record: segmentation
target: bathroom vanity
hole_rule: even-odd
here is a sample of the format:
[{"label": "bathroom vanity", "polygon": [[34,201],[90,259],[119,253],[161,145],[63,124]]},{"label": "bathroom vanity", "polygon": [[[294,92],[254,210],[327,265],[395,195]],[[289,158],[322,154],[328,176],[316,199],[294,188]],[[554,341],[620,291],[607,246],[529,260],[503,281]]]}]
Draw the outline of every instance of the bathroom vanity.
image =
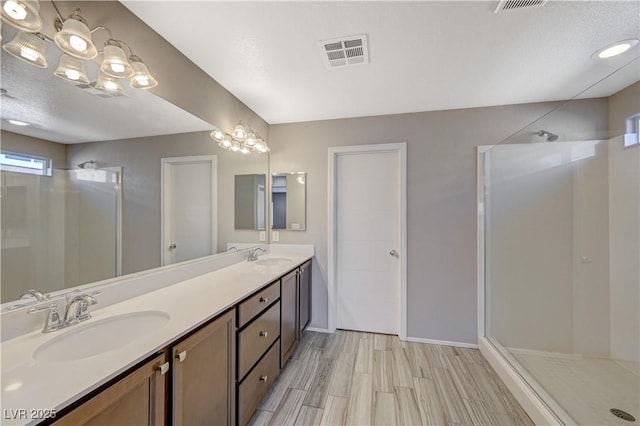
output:
[{"label": "bathroom vanity", "polygon": [[[311,294],[311,253],[261,256],[254,262],[243,261],[92,312],[93,318],[80,325],[52,333],[34,332],[3,342],[3,424],[56,424],[60,425],[103,424],[193,425],[198,424],[246,424],[286,363],[310,320]],[[73,347],[67,347],[68,358],[57,356],[56,345],[61,341],[72,339],[75,334],[86,334],[87,349],[75,355]],[[101,337],[105,340],[114,339],[115,344],[101,351]],[[125,336],[122,344],[111,334]],[[116,324],[117,334],[109,331],[112,323]],[[143,322],[150,324],[150,328],[140,328]],[[19,409],[30,410],[21,418],[22,413]]]}]

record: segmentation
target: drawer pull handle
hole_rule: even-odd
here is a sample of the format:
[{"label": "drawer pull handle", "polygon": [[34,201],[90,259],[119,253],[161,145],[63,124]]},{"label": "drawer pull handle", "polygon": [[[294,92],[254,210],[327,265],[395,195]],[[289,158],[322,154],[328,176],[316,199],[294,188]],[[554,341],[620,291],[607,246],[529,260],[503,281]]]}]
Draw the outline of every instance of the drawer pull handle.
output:
[{"label": "drawer pull handle", "polygon": [[161,375],[162,375],[166,374],[169,370],[170,366],[168,362],[166,362],[158,367],[158,371],[159,370]]},{"label": "drawer pull handle", "polygon": [[176,354],[176,358],[181,362],[182,362],[186,359],[187,351],[183,351],[181,352]]},{"label": "drawer pull handle", "polygon": [[259,302],[262,303],[266,303],[268,302],[268,298],[266,297],[260,297]]},{"label": "drawer pull handle", "polygon": [[266,331],[260,331],[259,336],[262,337],[266,338],[268,336],[268,332]]},{"label": "drawer pull handle", "polygon": [[264,375],[266,376],[260,376],[259,380],[263,382],[266,382],[268,378],[268,376]]}]

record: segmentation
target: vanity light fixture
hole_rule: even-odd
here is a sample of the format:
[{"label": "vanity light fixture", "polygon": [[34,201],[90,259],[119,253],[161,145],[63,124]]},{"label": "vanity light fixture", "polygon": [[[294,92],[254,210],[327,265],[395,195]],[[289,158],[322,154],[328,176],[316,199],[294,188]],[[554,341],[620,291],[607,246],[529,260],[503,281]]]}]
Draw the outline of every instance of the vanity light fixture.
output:
[{"label": "vanity light fixture", "polygon": [[38,0],[10,0],[5,1],[0,12],[1,19],[5,22],[20,30],[30,32],[39,32],[42,28],[42,20],[39,14],[40,6]]},{"label": "vanity light fixture", "polygon": [[242,142],[246,141],[247,135],[247,131],[245,127],[242,123],[241,120],[235,127],[232,133],[232,137],[236,140]]},{"label": "vanity light fixture", "polygon": [[109,92],[114,93],[112,92],[124,93],[124,88],[121,83],[120,80],[112,77],[99,70],[98,73],[98,78],[95,85],[95,88],[102,91]]},{"label": "vanity light fixture", "polygon": [[251,149],[255,146],[257,139],[256,133],[251,130],[248,130],[246,138],[244,142],[245,147]]},{"label": "vanity light fixture", "polygon": [[[249,154],[252,152],[265,153],[269,151],[267,143],[254,131],[239,122],[235,128],[233,134],[228,134],[220,129],[216,128],[210,133],[210,137],[222,148],[234,152],[238,152],[244,154]],[[239,136],[239,126],[243,126],[241,130],[245,133],[244,140],[239,140],[237,136]]]},{"label": "vanity light fixture", "polygon": [[[115,39],[110,29],[104,26],[100,26],[90,29],[87,22],[80,14],[80,9],[76,9],[66,20],[62,17],[54,0],[50,0],[57,17],[53,23],[56,32],[53,39],[39,32],[42,26],[42,20],[39,14],[40,6],[38,0],[7,0],[2,3],[1,14],[2,20],[21,30],[10,43],[3,45],[4,50],[17,58],[40,68],[48,68],[45,54],[47,41],[55,43],[63,53],[54,75],[75,82],[89,83],[84,63],[76,60],[91,60],[101,54],[100,70],[112,79],[99,75],[95,87],[101,90],[124,92],[122,84],[114,79],[122,78],[129,79],[131,88],[140,89],[150,89],[157,86],[158,82],[151,74],[145,64],[124,41]],[[99,52],[93,41],[93,33],[102,29],[109,34],[103,51]],[[124,47],[128,48],[129,56],[125,55]]]},{"label": "vanity light fixture", "polygon": [[149,89],[154,87],[158,84],[154,77],[150,73],[148,69],[144,63],[137,55],[132,55],[128,58],[133,70],[133,74],[130,79],[130,83],[131,87],[138,89]]},{"label": "vanity light fixture", "polygon": [[66,19],[63,24],[59,19],[55,24],[58,31],[54,36],[54,42],[63,52],[72,56],[82,59],[92,59],[96,57],[98,53],[97,49],[92,40],[91,32],[86,21],[80,14],[80,9],[75,9],[74,13]]},{"label": "vanity light fixture", "polygon": [[53,74],[58,77],[77,83],[89,84],[89,80],[86,74],[85,63],[81,59],[73,57],[64,53],[61,57],[59,65]]},{"label": "vanity light fixture", "polygon": [[610,44],[600,49],[593,54],[591,58],[598,59],[606,59],[614,57],[619,55],[627,51],[637,44],[638,44],[639,40],[637,39],[627,39]]},{"label": "vanity light fixture", "polygon": [[100,69],[109,76],[117,78],[130,78],[133,74],[133,69],[129,63],[126,54],[122,48],[123,42],[109,38],[104,48],[103,59]]},{"label": "vanity light fixture", "polygon": [[2,47],[6,52],[17,58],[40,68],[47,68],[47,62],[45,54],[46,50],[46,45],[44,37],[39,33],[32,33],[21,31],[19,31],[11,42],[4,44]]}]

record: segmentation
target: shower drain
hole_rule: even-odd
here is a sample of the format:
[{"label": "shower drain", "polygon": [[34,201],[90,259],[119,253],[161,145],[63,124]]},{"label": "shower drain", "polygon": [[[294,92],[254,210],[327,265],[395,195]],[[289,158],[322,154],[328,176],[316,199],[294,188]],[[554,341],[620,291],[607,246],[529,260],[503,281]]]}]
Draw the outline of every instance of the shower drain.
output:
[{"label": "shower drain", "polygon": [[614,408],[610,409],[610,411],[614,415],[619,418],[630,422],[634,422],[636,420],[635,417],[628,413],[622,410]]}]

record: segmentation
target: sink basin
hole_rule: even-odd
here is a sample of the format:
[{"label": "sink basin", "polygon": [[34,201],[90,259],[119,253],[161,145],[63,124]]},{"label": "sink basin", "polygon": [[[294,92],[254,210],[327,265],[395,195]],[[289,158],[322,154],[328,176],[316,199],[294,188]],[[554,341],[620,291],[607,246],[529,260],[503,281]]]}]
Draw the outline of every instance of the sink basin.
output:
[{"label": "sink basin", "polygon": [[266,258],[255,261],[255,264],[261,266],[280,266],[288,264],[292,262],[292,260],[287,258],[271,257],[273,258]]},{"label": "sink basin", "polygon": [[37,348],[33,355],[34,359],[39,361],[64,362],[78,360],[105,353],[122,347],[133,342],[138,338],[163,326],[169,321],[170,317],[168,313],[160,311],[139,311],[110,317],[93,322],[73,326],[60,332],[60,334]]}]

